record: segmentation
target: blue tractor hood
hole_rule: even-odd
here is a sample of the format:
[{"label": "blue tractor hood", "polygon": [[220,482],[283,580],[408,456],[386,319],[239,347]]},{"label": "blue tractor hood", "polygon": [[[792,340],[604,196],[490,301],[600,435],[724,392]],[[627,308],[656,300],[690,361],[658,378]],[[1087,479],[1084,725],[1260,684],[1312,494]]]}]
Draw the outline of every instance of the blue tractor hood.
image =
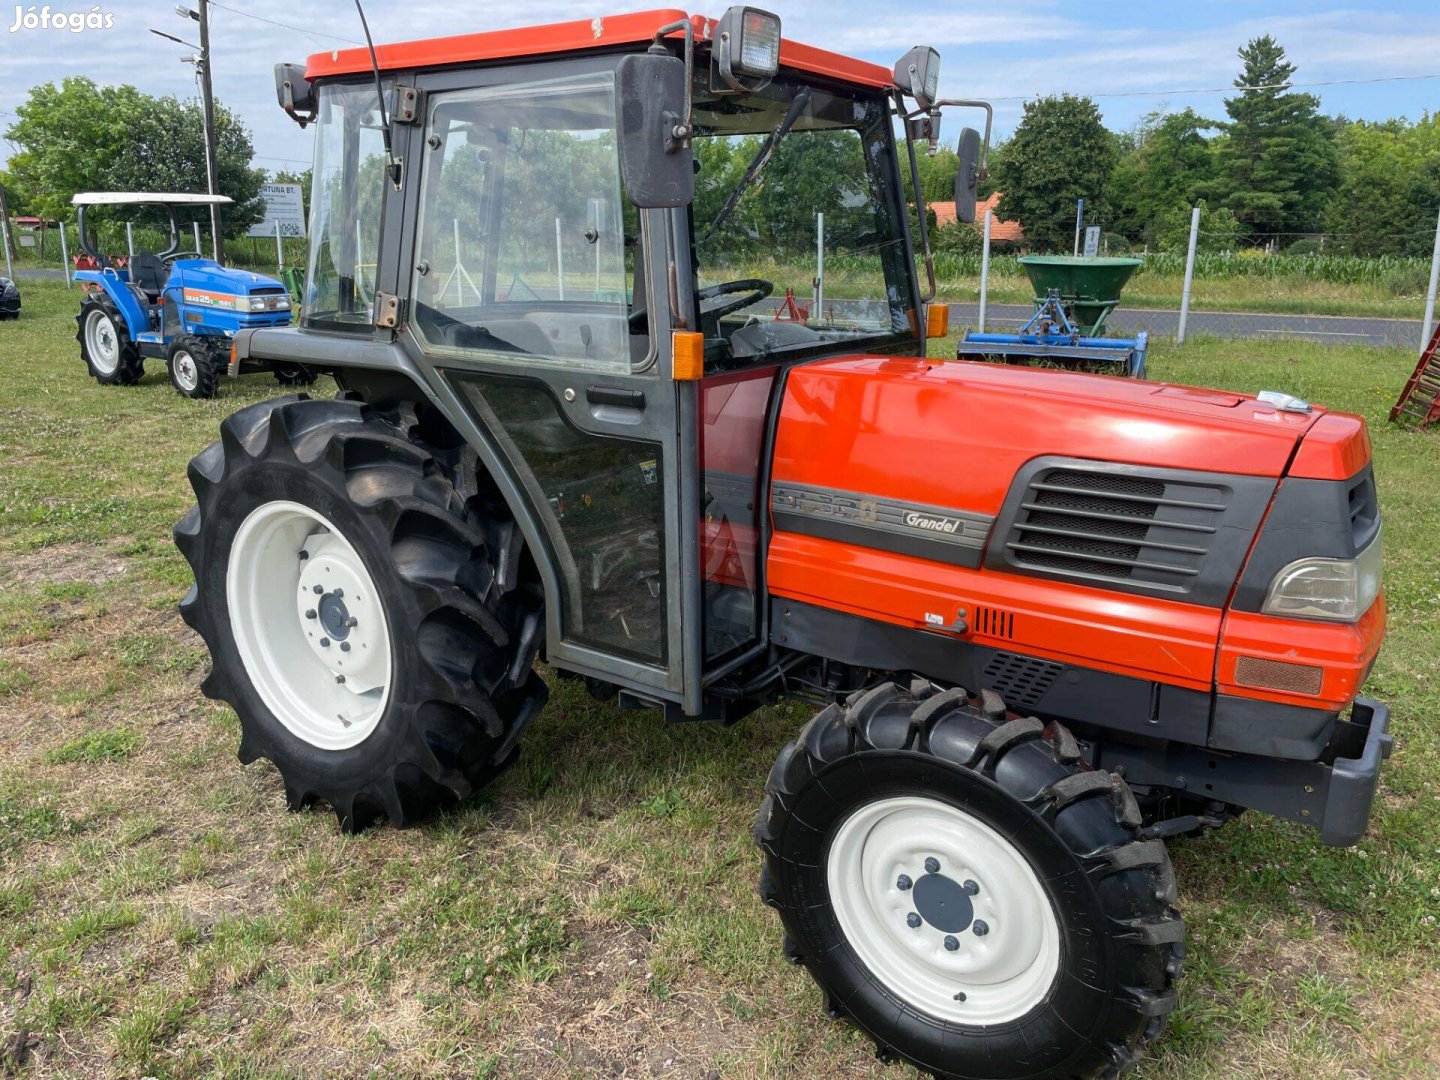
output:
[{"label": "blue tractor hood", "polygon": [[165,293],[175,299],[183,313],[186,328],[192,332],[232,334],[238,330],[264,326],[288,325],[291,319],[290,298],[285,286],[276,278],[243,270],[227,268],[210,259],[181,259],[173,263]]}]

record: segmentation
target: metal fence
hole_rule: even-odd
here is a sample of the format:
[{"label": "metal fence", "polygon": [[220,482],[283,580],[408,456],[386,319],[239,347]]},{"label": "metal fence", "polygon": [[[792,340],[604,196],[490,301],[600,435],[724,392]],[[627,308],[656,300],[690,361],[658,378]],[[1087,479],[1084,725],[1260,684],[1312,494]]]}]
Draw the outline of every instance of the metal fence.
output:
[{"label": "metal fence", "polygon": [[[1106,334],[1130,338],[1140,331],[1179,343],[1198,335],[1248,339],[1291,338],[1338,345],[1355,344],[1423,350],[1435,324],[1440,271],[1440,215],[1417,225],[1435,234],[1431,259],[1326,255],[1343,244],[1315,236],[1304,254],[1284,254],[1277,244],[1248,251],[1209,251],[1201,208],[1192,211],[1189,243],[1184,253],[1134,252],[1146,261],[1107,323]],[[1001,332],[1017,330],[1034,311],[1027,282],[1013,255],[991,250],[992,215],[988,211],[982,225],[983,247],[976,266],[956,264],[949,281],[941,273],[941,297],[950,300],[952,325]],[[971,280],[978,281],[978,300],[959,299],[972,288]]]}]

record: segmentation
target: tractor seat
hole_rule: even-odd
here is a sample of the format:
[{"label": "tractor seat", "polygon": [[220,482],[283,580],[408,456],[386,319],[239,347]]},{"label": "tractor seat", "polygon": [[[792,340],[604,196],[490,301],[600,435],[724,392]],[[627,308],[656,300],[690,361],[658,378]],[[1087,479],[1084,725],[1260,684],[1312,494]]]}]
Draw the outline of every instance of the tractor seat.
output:
[{"label": "tractor seat", "polygon": [[142,291],[151,303],[158,302],[170,273],[162,259],[152,252],[137,251],[128,263],[130,283]]}]

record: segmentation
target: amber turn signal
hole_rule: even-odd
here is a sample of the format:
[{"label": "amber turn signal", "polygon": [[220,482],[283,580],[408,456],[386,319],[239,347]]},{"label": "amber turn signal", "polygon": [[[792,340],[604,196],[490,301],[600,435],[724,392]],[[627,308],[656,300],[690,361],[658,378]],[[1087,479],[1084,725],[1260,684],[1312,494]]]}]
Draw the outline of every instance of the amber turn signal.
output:
[{"label": "amber turn signal", "polygon": [[674,379],[678,381],[692,381],[701,379],[703,374],[704,356],[704,336],[700,332],[676,331],[672,335],[673,357],[672,370]]},{"label": "amber turn signal", "polygon": [[927,339],[945,338],[949,332],[949,305],[940,303],[932,303],[926,308],[927,322]]}]

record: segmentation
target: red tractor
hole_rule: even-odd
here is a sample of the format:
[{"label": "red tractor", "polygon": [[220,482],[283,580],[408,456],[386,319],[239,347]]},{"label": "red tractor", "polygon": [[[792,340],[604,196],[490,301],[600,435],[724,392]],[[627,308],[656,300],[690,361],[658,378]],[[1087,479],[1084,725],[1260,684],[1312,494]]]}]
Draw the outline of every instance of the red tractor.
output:
[{"label": "red tractor", "polygon": [[[232,704],[241,722],[240,760],[274,762],[293,808],[324,801],[350,830],[383,818],[402,826],[470,794],[511,763],[547,692],[534,664],[669,720],[731,721],[786,695],[818,710],[774,764],[760,809],[761,894],[783,922],[785,953],[820,984],[827,1013],[854,1022],[888,1054],[942,1077],[1084,1077],[1125,1068],[1173,1009],[1184,936],[1165,839],[1219,825],[1246,807],[1314,826],[1326,844],[1352,844],[1364,831],[1389,739],[1387,708],[1357,695],[1384,636],[1379,514],[1364,423],[1279,394],[1253,396],[925,357],[947,323],[912,237],[901,179],[951,103],[937,101],[938,56],[922,46],[890,70],[783,39],[775,15],[734,7],[717,21],[669,10],[326,54],[276,72],[281,105],[318,131],[309,271],[299,326],[237,333],[230,363],[283,362],[331,372],[344,391],[332,401],[285,397],[236,412],[189,468],[198,504],[175,531],[196,578],[182,611],[212,653],[205,693]],[[804,322],[776,319],[772,296],[812,277],[817,214],[824,213],[825,303]],[[965,132],[957,188],[962,213],[972,205],[984,140]]]}]

